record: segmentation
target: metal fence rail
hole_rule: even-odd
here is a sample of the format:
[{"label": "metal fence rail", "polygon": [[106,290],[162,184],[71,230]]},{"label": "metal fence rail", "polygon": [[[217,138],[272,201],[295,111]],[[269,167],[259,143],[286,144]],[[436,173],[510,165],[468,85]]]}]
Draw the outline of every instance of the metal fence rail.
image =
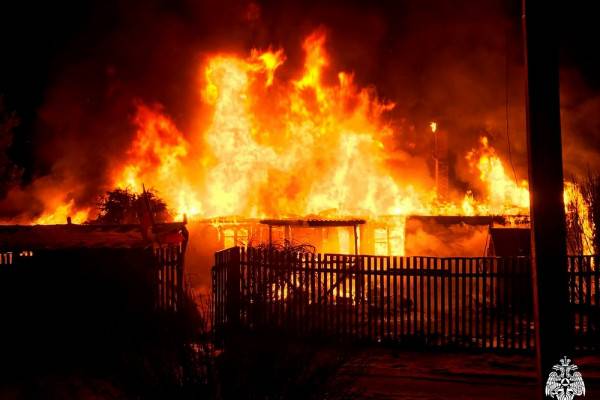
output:
[{"label": "metal fence rail", "polygon": [[[530,263],[527,257],[487,257],[465,258],[405,257],[278,252],[273,250],[235,247],[217,253],[213,274],[213,326],[217,337],[230,327],[280,329],[298,335],[323,335],[370,341],[404,343],[434,347],[455,347],[485,350],[530,351],[534,349],[534,341]],[[600,275],[594,266],[599,262],[596,256],[569,257],[570,289],[575,325],[575,337],[580,348],[595,348],[599,343],[600,306],[598,290]]]}]

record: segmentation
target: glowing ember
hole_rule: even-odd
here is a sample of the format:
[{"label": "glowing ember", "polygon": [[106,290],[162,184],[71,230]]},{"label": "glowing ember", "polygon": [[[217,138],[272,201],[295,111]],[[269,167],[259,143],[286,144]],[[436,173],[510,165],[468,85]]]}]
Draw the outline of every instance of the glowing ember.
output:
[{"label": "glowing ember", "polygon": [[435,133],[437,130],[437,124],[434,120],[433,122],[431,122],[429,126],[430,126],[432,132]]}]

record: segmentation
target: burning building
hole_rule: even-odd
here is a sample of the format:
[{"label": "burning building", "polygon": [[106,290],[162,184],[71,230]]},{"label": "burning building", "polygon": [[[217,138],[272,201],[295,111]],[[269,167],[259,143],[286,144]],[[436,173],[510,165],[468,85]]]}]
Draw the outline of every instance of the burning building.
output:
[{"label": "burning building", "polygon": [[[490,227],[526,225],[529,208],[528,182],[518,177],[511,158],[500,156],[497,126],[509,121],[508,108],[499,118],[495,108],[479,98],[503,85],[485,87],[468,80],[464,71],[443,76],[460,80],[464,91],[472,92],[464,109],[452,108],[458,114],[455,121],[432,105],[429,111],[403,105],[402,93],[388,92],[396,77],[390,73],[369,84],[338,61],[348,49],[337,52],[331,29],[317,24],[293,39],[269,42],[259,36],[241,49],[229,47],[226,38],[192,58],[190,72],[177,78],[194,96],[173,106],[163,99],[171,96],[144,96],[145,91],[119,92],[125,83],[116,66],[109,65],[105,71],[107,103],[119,108],[119,117],[130,116],[125,127],[100,124],[103,130],[81,149],[79,142],[64,160],[54,164],[50,173],[28,184],[9,188],[3,201],[4,219],[13,223],[47,224],[64,223],[68,215],[77,224],[94,218],[95,196],[112,187],[141,192],[143,185],[154,189],[170,208],[174,220],[188,219],[191,238],[188,258],[200,257],[208,267],[215,250],[236,245],[273,243],[310,244],[321,252],[344,253],[357,252],[381,255],[483,255]],[[60,88],[40,114],[49,121],[65,121],[64,109],[76,88]],[[98,162],[98,170],[83,176],[78,172],[89,168],[90,160],[117,130],[119,152]],[[256,30],[261,16],[261,6],[252,2],[241,14],[245,24]],[[360,225],[306,227],[313,221],[350,221],[365,220]],[[152,44],[159,50],[179,41],[170,37]],[[564,193],[569,200],[582,197],[574,185]],[[304,221],[296,224],[264,225],[264,220]],[[476,66],[496,72],[497,68],[484,64],[486,57],[476,57]],[[437,98],[432,83],[420,97]],[[98,119],[111,120],[116,113],[112,108]],[[154,78],[177,67],[153,70]],[[436,64],[447,64],[443,54],[435,54]],[[351,25],[365,18],[357,14],[346,22]],[[458,125],[473,127],[468,138]],[[72,118],[84,126],[85,116],[77,114]],[[464,111],[480,104],[473,116]],[[492,38],[497,32],[476,30]],[[58,147],[70,149],[66,137]],[[508,49],[494,63],[510,56]],[[524,118],[513,111],[511,121]],[[583,210],[587,205],[577,200],[577,209]],[[507,99],[512,87],[505,81]],[[592,228],[587,224],[583,230],[589,235]],[[364,57],[353,60],[368,63]],[[495,111],[479,112],[486,107]]]}]

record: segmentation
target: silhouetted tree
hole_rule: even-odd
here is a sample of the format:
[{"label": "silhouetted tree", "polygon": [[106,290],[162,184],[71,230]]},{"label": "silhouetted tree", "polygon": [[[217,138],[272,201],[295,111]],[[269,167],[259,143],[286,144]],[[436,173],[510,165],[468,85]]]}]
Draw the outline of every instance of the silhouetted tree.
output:
[{"label": "silhouetted tree", "polygon": [[584,254],[587,251],[596,254],[600,254],[600,174],[590,171],[587,176],[582,179],[573,176],[568,179],[581,193],[581,197],[575,196],[565,204],[566,208],[567,244],[569,254],[578,255]]},{"label": "silhouetted tree", "polygon": [[0,197],[4,197],[11,186],[17,184],[22,174],[22,169],[17,166],[11,159],[9,155],[9,150],[12,145],[14,136],[14,128],[19,125],[19,119],[14,112],[9,112],[5,109],[3,97],[0,94]]},{"label": "silhouetted tree", "polygon": [[[98,218],[90,223],[109,224],[135,224],[140,223],[141,217],[143,212],[146,207],[145,203],[144,194],[138,194],[131,192],[126,189],[115,189],[106,193],[100,200],[98,204],[99,212]],[[150,190],[145,193],[154,222],[166,222],[172,220],[168,211],[166,202],[157,196],[155,192]]]},{"label": "silhouetted tree", "polygon": [[581,184],[583,196],[589,208],[589,215],[594,229],[593,236],[593,245],[595,254],[600,254],[600,232],[599,234],[600,226],[600,174],[595,172],[589,171],[587,176]]}]

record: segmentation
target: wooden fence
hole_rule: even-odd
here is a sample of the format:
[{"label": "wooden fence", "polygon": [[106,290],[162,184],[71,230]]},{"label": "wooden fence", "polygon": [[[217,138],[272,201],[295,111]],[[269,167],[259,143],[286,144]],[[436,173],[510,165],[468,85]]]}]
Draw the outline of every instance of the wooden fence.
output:
[{"label": "wooden fence", "polygon": [[[235,247],[216,253],[213,271],[213,326],[215,334],[220,337],[230,329],[279,329],[295,335],[320,335],[355,340],[386,342],[432,347],[453,347],[485,350],[530,351],[535,348],[529,259],[525,257],[487,257],[467,258],[405,257],[278,252],[273,250]],[[597,348],[600,343],[600,274],[594,266],[598,265],[598,256],[569,257],[569,283],[575,327],[574,333],[578,348]]]},{"label": "wooden fence", "polygon": [[[142,282],[153,286],[153,299],[154,307],[160,310],[175,311],[180,310],[185,290],[184,273],[184,263],[185,243],[156,246],[152,248],[87,248],[65,250],[57,249],[51,249],[19,251],[13,251],[0,248],[0,274],[4,271],[10,272],[22,270],[24,266],[29,266],[39,264],[44,264],[46,258],[50,255],[63,254],[68,255],[77,253],[81,263],[81,269],[85,266],[87,258],[96,259],[104,253],[108,254],[119,253],[128,253],[132,264],[137,263],[143,264],[144,272],[151,274],[150,282]],[[141,281],[138,285],[142,285]]]},{"label": "wooden fence", "polygon": [[153,250],[154,254],[156,274],[156,304],[158,308],[171,311],[178,311],[181,307],[181,301],[183,301],[185,287],[184,276],[184,256],[185,248],[183,244],[171,244],[157,247]]}]

